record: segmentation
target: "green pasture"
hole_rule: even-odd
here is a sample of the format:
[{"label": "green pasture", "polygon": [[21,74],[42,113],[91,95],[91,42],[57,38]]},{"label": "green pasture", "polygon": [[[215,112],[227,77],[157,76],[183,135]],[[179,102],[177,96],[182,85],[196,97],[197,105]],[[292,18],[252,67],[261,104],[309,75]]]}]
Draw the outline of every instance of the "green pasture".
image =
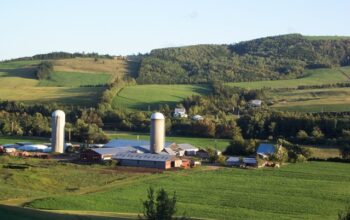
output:
[{"label": "green pasture", "polygon": [[232,86],[245,88],[250,89],[273,88],[295,88],[299,86],[306,85],[316,85],[329,84],[349,81],[350,77],[350,67],[340,67],[342,68],[327,69],[323,69],[305,70],[305,76],[301,78],[295,79],[281,80],[259,81],[247,82],[227,83],[227,85]]},{"label": "green pasture", "polygon": [[89,86],[104,85],[108,83],[111,78],[111,74],[105,73],[92,73],[70,72],[53,72],[50,79],[45,80],[41,80],[38,85],[39,86],[56,87],[70,87]]},{"label": "green pasture", "polygon": [[269,92],[267,95],[269,99],[274,101],[275,104],[271,106],[280,110],[294,111],[309,112],[335,112],[350,111],[350,88],[324,88],[322,89],[308,89],[302,90],[280,91]]},{"label": "green pasture", "polygon": [[158,109],[160,105],[168,104],[169,106],[174,107],[177,103],[181,102],[185,98],[194,95],[200,95],[207,94],[211,91],[207,85],[137,85],[123,88],[115,97],[113,100],[113,107],[117,108],[126,108],[132,110],[141,110],[146,111],[156,109]]},{"label": "green pasture", "polygon": [[307,162],[309,163],[290,164],[278,169],[255,169],[257,170],[224,168],[211,170],[203,168],[176,172],[168,172],[161,174],[153,174],[152,178],[148,177],[129,182],[128,184],[93,193],[79,195],[51,196],[47,198],[38,199],[28,203],[29,207],[44,209],[79,210],[90,210],[135,213],[141,212],[141,201],[146,198],[146,190],[150,185],[158,189],[162,187],[171,192],[176,191],[178,199],[178,214],[186,213],[190,216],[220,219],[336,219],[338,211],[343,210],[346,204],[350,199],[350,179],[349,164],[322,162]]}]

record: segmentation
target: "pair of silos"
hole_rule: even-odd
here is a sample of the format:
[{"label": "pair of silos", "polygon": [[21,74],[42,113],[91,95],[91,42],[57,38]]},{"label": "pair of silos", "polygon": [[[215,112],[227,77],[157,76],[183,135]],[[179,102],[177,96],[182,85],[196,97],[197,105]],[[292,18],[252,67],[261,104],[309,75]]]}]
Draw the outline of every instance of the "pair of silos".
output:
[{"label": "pair of silos", "polygon": [[[151,117],[151,122],[150,145],[150,152],[154,154],[160,153],[164,149],[165,139],[165,118],[163,114],[159,112],[154,112]],[[64,148],[65,145],[64,140],[65,115],[64,111],[57,110],[52,113],[51,123],[52,127],[52,131],[51,142],[52,151],[58,153],[63,153],[65,149]]]}]

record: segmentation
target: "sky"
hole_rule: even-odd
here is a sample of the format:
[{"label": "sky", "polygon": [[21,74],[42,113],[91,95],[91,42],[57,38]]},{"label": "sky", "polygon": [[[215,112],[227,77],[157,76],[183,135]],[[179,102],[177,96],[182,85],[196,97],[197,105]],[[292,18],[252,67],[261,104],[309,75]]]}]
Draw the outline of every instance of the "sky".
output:
[{"label": "sky", "polygon": [[158,48],[200,44],[228,44],[267,36],[294,33],[300,33],[304,35],[327,35],[350,36],[350,1],[346,0],[175,0],[125,0],[121,1],[115,0],[0,0],[0,60],[8,59],[56,51],[77,52],[97,52],[102,54],[121,55],[128,55],[140,53],[147,53],[154,49]]}]

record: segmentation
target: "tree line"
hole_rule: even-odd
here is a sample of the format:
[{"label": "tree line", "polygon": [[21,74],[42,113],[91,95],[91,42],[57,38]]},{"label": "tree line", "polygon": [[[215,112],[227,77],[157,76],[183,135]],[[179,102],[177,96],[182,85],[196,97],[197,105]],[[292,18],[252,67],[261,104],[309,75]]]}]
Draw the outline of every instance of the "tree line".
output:
[{"label": "tree line", "polygon": [[297,34],[263,38],[229,45],[202,45],[172,48],[159,49],[153,50],[142,59],[141,65],[138,76],[137,82],[145,84],[152,83],[165,83],[169,84],[186,83],[207,83],[215,80],[219,80],[228,82],[243,81],[272,80],[294,78],[302,76],[305,68],[327,68],[335,66],[343,66],[350,65],[350,39],[345,38],[333,39],[314,39]]}]

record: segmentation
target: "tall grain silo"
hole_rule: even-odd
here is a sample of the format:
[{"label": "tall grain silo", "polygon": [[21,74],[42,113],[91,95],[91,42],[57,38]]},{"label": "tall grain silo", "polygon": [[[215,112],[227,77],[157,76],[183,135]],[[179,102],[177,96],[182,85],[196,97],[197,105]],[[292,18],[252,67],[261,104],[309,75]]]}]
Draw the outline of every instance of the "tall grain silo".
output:
[{"label": "tall grain silo", "polygon": [[151,125],[150,144],[150,149],[151,153],[159,153],[164,149],[165,137],[165,118],[163,114],[159,112],[156,112],[152,114],[151,119]]},{"label": "tall grain silo", "polygon": [[65,118],[65,114],[64,112],[60,110],[57,110],[52,113],[51,123],[52,129],[51,142],[52,152],[63,153],[64,151],[64,136]]}]

